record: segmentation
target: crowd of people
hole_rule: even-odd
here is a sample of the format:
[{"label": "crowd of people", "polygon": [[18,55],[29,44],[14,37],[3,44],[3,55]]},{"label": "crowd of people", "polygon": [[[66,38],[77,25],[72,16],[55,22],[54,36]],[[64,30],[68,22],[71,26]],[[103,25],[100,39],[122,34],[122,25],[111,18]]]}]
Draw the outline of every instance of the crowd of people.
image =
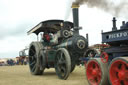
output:
[{"label": "crowd of people", "polygon": [[28,63],[28,58],[26,57],[16,57],[16,59],[7,59],[6,61],[2,61],[0,62],[0,66],[7,66],[20,65],[27,65]]},{"label": "crowd of people", "polygon": [[26,57],[19,57],[18,59],[17,57],[17,60],[16,64],[19,65],[27,65],[28,63],[28,58]]},{"label": "crowd of people", "polygon": [[12,59],[8,59],[7,61],[7,65],[8,65],[12,66],[16,64],[16,62]]}]

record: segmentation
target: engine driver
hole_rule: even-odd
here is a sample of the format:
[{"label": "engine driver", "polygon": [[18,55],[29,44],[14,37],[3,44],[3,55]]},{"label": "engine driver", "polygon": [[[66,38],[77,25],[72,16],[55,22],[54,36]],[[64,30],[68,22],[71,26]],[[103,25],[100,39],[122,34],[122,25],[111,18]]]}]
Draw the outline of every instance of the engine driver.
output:
[{"label": "engine driver", "polygon": [[49,42],[50,40],[50,35],[49,34],[44,32],[43,36],[43,40],[46,42]]}]

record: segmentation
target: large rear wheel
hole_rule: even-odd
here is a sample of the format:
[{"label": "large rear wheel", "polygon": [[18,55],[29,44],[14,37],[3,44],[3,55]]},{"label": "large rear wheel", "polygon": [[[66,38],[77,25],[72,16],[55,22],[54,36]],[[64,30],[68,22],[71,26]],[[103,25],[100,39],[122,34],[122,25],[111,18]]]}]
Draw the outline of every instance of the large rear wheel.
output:
[{"label": "large rear wheel", "polygon": [[62,79],[66,80],[68,77],[70,73],[71,69],[71,61],[70,56],[68,52],[65,48],[60,48],[57,52],[55,59],[55,67],[56,73],[60,79]]},{"label": "large rear wheel", "polygon": [[71,74],[75,69],[76,64],[75,63],[72,63],[73,61],[71,62],[72,64],[71,65],[71,72],[70,70]]},{"label": "large rear wheel", "polygon": [[108,82],[108,77],[107,74],[108,76],[108,71],[107,66],[108,68],[107,63],[102,63],[100,58],[94,58],[92,59],[91,59],[87,62],[86,67],[86,77],[88,81],[89,85],[109,85]]},{"label": "large rear wheel", "polygon": [[109,79],[111,84],[114,85],[128,85],[128,57],[120,57],[113,59],[111,63],[110,62],[109,71]]},{"label": "large rear wheel", "polygon": [[30,44],[29,51],[29,64],[30,70],[33,75],[41,75],[43,72],[45,68],[45,61],[44,57],[45,57],[42,50],[43,47],[41,43],[39,42],[33,42]]}]

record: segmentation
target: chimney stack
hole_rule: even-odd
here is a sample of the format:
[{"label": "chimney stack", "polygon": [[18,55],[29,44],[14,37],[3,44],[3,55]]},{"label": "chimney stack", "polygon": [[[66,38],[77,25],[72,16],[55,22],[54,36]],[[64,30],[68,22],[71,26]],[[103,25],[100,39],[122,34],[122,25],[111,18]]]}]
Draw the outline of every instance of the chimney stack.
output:
[{"label": "chimney stack", "polygon": [[112,31],[116,31],[117,30],[116,23],[116,18],[114,16],[112,21],[113,23]]},{"label": "chimney stack", "polygon": [[77,4],[72,4],[73,19],[74,29],[74,34],[79,34],[79,5]]}]

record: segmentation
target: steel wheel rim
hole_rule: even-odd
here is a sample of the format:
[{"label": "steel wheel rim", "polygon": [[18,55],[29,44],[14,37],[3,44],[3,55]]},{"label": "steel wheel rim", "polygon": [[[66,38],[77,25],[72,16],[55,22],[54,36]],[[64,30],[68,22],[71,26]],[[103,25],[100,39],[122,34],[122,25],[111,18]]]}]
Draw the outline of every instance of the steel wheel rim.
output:
[{"label": "steel wheel rim", "polygon": [[34,72],[36,68],[36,62],[37,64],[36,55],[36,51],[34,46],[31,46],[30,50],[29,51],[29,65],[31,72]]},{"label": "steel wheel rim", "polygon": [[109,77],[112,84],[113,85],[128,85],[128,66],[126,62],[127,61],[120,60],[116,60],[113,62],[112,63],[109,70]]},{"label": "steel wheel rim", "polygon": [[86,75],[88,80],[91,85],[99,85],[99,84],[101,80],[101,76],[102,74],[101,69],[99,65],[96,61],[92,60],[94,61],[90,61],[87,65],[86,71]]},{"label": "steel wheel rim", "polygon": [[67,68],[66,63],[65,54],[61,51],[60,50],[57,54],[56,63],[57,61],[57,66],[58,74],[61,74],[59,75],[62,79],[65,75],[66,77],[66,71],[67,73],[66,68]]}]

